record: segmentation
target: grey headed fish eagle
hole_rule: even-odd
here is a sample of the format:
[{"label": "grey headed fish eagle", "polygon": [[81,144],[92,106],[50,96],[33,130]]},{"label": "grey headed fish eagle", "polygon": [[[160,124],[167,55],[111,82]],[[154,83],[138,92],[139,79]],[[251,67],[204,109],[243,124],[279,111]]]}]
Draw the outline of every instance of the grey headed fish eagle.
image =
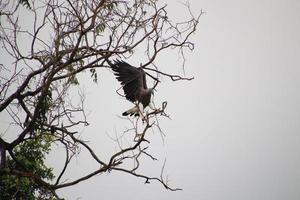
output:
[{"label": "grey headed fish eagle", "polygon": [[[134,103],[136,103],[136,106],[122,113],[123,116],[131,115],[139,116],[140,112],[143,112],[143,109],[147,107],[149,104],[149,107],[153,109],[152,105],[150,104],[151,96],[153,92],[153,88],[147,88],[146,78],[146,74],[145,72],[141,67],[137,68],[123,61],[116,60],[111,66],[112,70],[113,70],[117,80],[120,82],[123,88],[126,99]],[[144,107],[142,109],[142,111],[140,107]],[[140,103],[142,106],[139,107]]]}]

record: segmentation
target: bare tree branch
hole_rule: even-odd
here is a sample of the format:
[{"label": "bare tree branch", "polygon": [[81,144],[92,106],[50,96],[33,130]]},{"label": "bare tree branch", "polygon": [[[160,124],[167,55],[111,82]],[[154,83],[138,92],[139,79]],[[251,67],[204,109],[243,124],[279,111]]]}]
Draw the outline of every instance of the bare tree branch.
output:
[{"label": "bare tree branch", "polygon": [[[130,119],[132,126],[127,131],[134,134],[134,138],[125,145],[121,145],[121,138],[116,139],[119,149],[114,152],[109,152],[110,158],[106,162],[101,154],[93,149],[90,143],[79,137],[78,130],[89,125],[84,106],[84,95],[78,94],[77,100],[72,100],[67,96],[73,87],[79,84],[78,75],[86,71],[93,81],[97,82],[99,70],[106,68],[111,68],[111,61],[115,59],[140,59],[141,55],[135,52],[144,52],[143,59],[147,61],[140,65],[155,82],[155,87],[161,83],[160,76],[168,77],[173,81],[186,80],[190,81],[194,78],[162,71],[161,66],[154,64],[162,52],[177,50],[182,57],[184,67],[186,51],[194,50],[194,44],[191,40],[191,35],[196,32],[202,12],[195,18],[188,4],[183,4],[190,14],[185,21],[174,23],[168,16],[168,5],[161,6],[157,0],[134,0],[130,1],[108,0],[70,0],[64,1],[50,0],[32,1],[31,9],[26,11],[32,20],[31,27],[26,26],[19,11],[19,4],[12,1],[3,1],[0,6],[0,42],[2,46],[1,53],[7,57],[7,61],[0,61],[0,112],[8,112],[10,116],[9,122],[13,128],[18,128],[14,138],[10,142],[0,136],[1,162],[1,173],[26,177],[50,192],[57,198],[56,190],[72,186],[104,172],[115,170],[124,172],[143,179],[148,183],[152,180],[158,181],[167,189],[174,191],[181,189],[170,187],[163,177],[150,177],[136,172],[142,164],[143,156],[155,161],[158,159],[146,151],[151,146],[151,142],[147,137],[148,131],[157,127],[161,131],[158,119],[162,117],[168,117],[166,110],[167,102],[163,103],[160,108],[150,111],[140,118]],[[18,146],[42,136],[47,136],[52,139],[51,143],[64,147],[65,158],[54,184],[33,173],[24,166],[14,153]],[[62,180],[70,166],[71,161],[80,148],[84,148],[99,167],[99,168],[71,181],[62,183]],[[9,154],[9,158],[20,167],[18,170],[5,165],[5,151]],[[132,161],[131,168],[123,163]]]}]

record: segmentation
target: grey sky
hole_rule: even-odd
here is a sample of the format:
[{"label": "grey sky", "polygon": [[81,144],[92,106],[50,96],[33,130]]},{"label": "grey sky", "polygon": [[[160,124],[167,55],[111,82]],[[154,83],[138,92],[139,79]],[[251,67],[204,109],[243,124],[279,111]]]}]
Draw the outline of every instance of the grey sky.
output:
[{"label": "grey sky", "polygon": [[[300,65],[300,26],[299,1],[249,1],[193,0],[189,2],[196,14],[201,8],[208,13],[201,18],[198,31],[194,38],[196,45],[195,52],[188,57],[186,72],[187,76],[195,76],[195,81],[174,83],[166,79],[159,87],[155,97],[159,104],[164,100],[168,100],[168,110],[173,120],[163,120],[162,125],[166,135],[163,145],[159,133],[154,133],[151,149],[162,161],[166,156],[167,162],[165,171],[169,176],[171,185],[183,188],[180,192],[165,191],[158,183],[144,185],[142,180],[119,173],[115,173],[94,178],[87,182],[61,192],[70,198],[81,197],[85,199],[190,199],[213,200],[277,200],[286,199],[295,200],[300,198],[300,138],[299,134],[300,126],[299,85]],[[90,136],[94,143],[103,136],[104,132],[113,133],[118,121],[115,114],[127,108],[129,104],[120,99],[112,91],[110,99],[101,98],[91,91],[90,95],[102,103],[95,106],[95,101],[91,101],[90,106],[93,110],[90,118],[100,130]],[[109,91],[106,81],[117,82],[107,73],[98,86],[93,86],[89,91],[100,90]],[[158,64],[172,70],[172,66],[178,66],[175,53],[173,59],[162,58]],[[159,172],[162,163],[145,163],[145,172],[152,174]],[[169,13],[179,18],[180,3],[171,1],[169,5]],[[114,109],[109,105],[118,105]]]},{"label": "grey sky", "polygon": [[[196,77],[192,82],[171,82],[165,77],[154,96],[158,106],[164,100],[169,102],[167,110],[173,120],[162,120],[161,125],[166,135],[163,142],[159,132],[149,133],[152,140],[150,151],[159,158],[159,162],[145,162],[143,170],[146,174],[155,175],[159,174],[164,158],[167,158],[165,174],[169,176],[171,186],[183,188],[183,191],[175,192],[166,191],[159,183],[143,184],[143,180],[120,173],[113,173],[97,176],[83,183],[59,192],[67,199],[124,199],[138,200],[163,199],[178,200],[182,199],[221,200],[296,200],[300,199],[300,97],[299,93],[300,89],[300,1],[286,0],[243,0],[189,0],[194,13],[199,13],[201,8],[208,13],[201,17],[197,33],[193,37],[196,45],[194,53],[188,54],[186,66],[186,75]],[[127,123],[120,124],[120,119],[116,116],[132,105],[119,97],[111,88],[118,89],[118,83],[110,72],[103,70],[99,75],[99,85],[86,83],[85,89],[91,126],[82,132],[83,138],[90,141],[98,152],[102,152],[114,150],[114,145],[107,137],[125,128]],[[169,71],[181,72],[175,52],[174,55],[162,58],[155,63]],[[87,158],[79,157],[69,174],[77,175],[95,167]],[[169,1],[169,13],[179,19],[180,2]],[[49,163],[55,163],[59,158],[49,158]]]}]

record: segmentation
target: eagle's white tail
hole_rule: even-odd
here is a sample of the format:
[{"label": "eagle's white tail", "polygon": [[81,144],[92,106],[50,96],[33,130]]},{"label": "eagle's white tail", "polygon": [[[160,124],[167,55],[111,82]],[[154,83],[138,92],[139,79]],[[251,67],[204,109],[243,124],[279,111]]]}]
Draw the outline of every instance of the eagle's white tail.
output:
[{"label": "eagle's white tail", "polygon": [[138,116],[139,114],[139,110],[137,106],[134,106],[134,107],[122,113],[123,116],[127,116],[128,115],[132,116],[133,115]]}]

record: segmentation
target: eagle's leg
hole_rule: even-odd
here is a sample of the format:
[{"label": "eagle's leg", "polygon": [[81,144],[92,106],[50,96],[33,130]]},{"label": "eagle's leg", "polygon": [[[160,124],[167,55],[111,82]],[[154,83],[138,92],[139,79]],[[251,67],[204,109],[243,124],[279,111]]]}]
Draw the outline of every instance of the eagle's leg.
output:
[{"label": "eagle's leg", "polygon": [[139,116],[141,116],[144,121],[145,116],[144,115],[144,108],[142,104],[140,103],[138,103],[137,106],[138,106],[138,110]]},{"label": "eagle's leg", "polygon": [[154,105],[151,101],[148,106],[149,106],[150,109],[154,111],[157,110],[154,106]]}]

